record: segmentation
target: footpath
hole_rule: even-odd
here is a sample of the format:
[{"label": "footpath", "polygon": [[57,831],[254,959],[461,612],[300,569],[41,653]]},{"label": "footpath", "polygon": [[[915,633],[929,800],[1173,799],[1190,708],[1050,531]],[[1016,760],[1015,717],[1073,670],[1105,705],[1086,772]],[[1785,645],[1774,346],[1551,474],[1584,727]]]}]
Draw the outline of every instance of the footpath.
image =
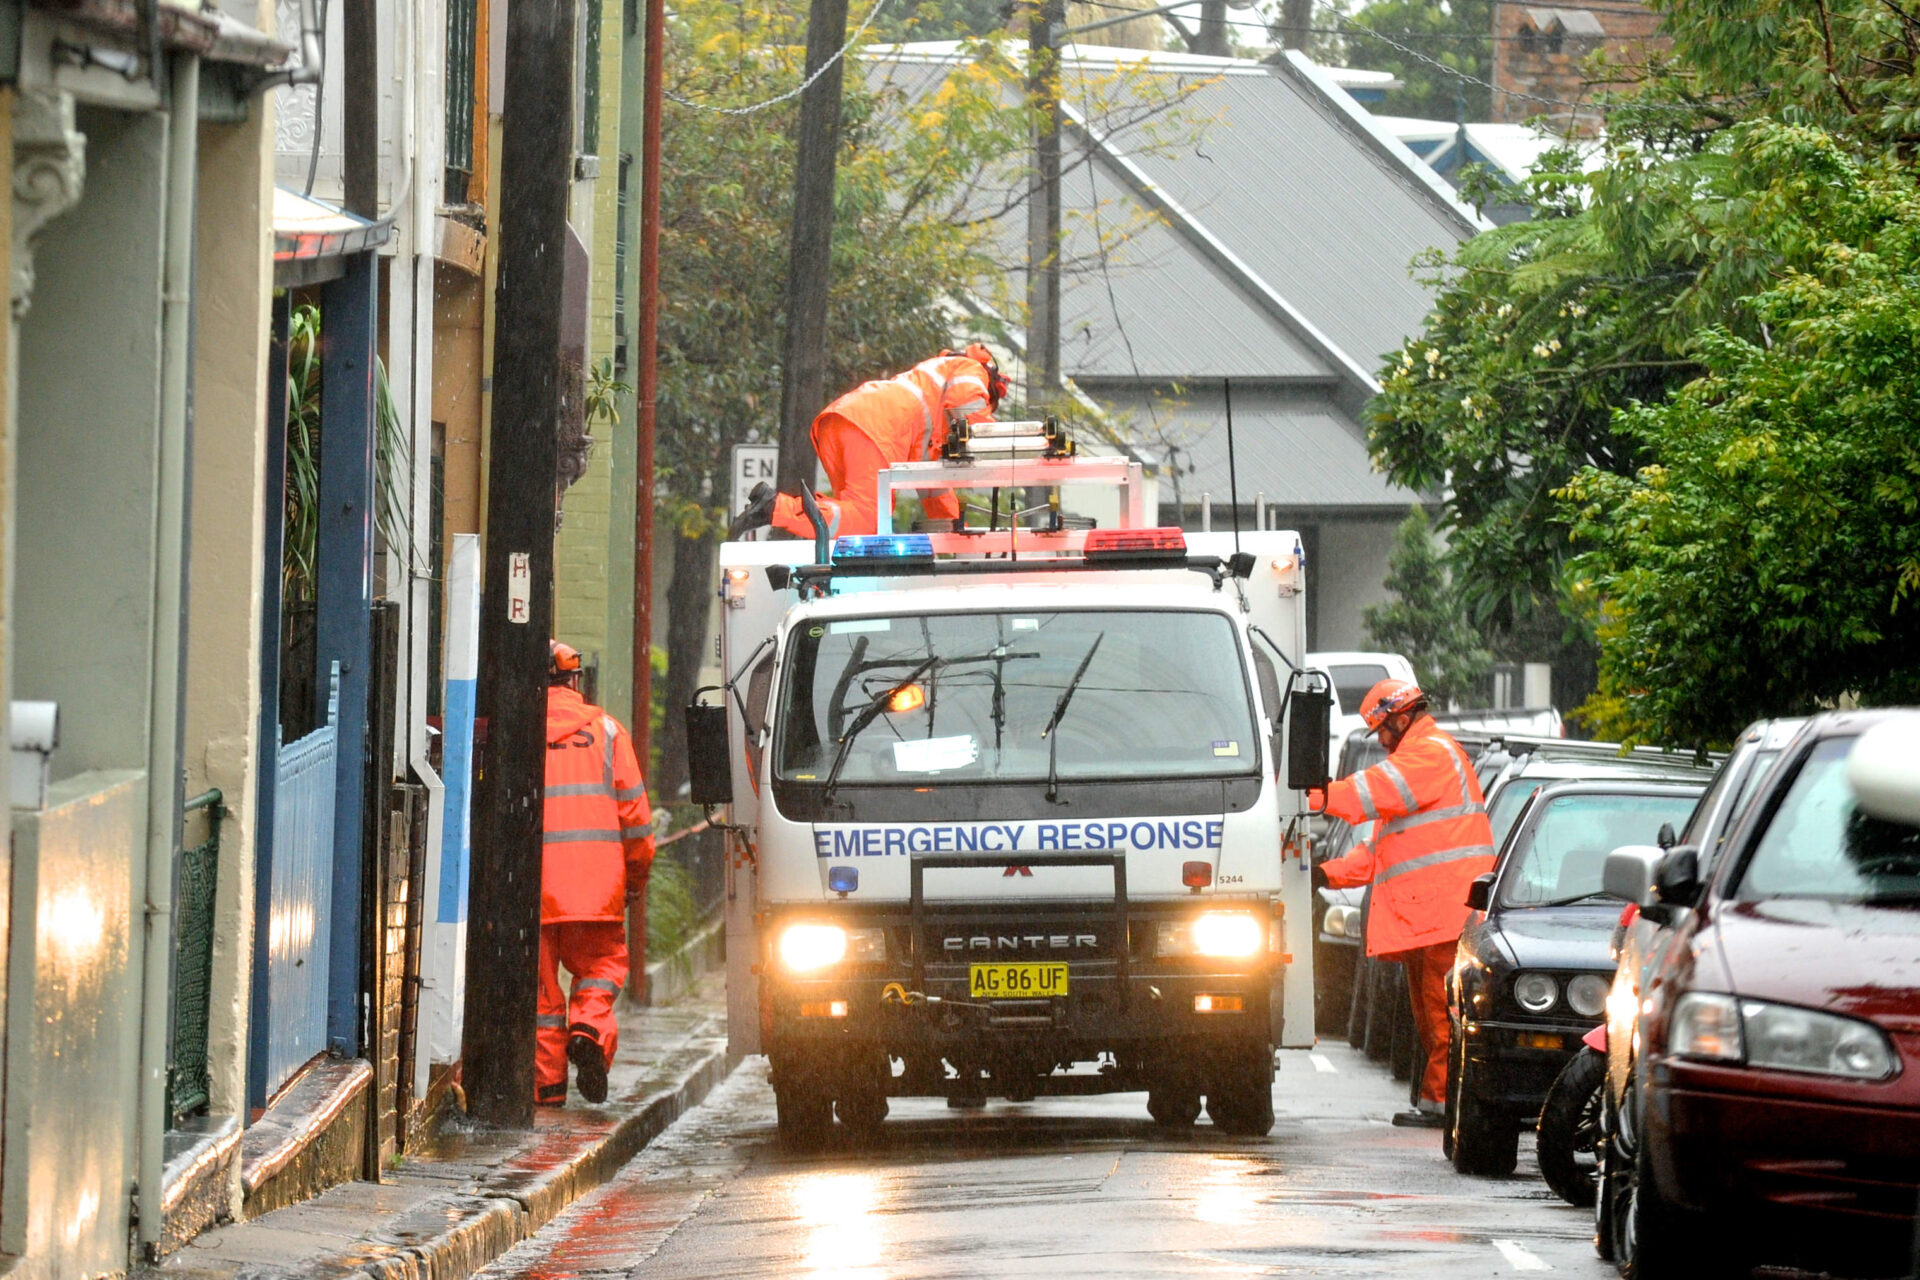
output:
[{"label": "footpath", "polygon": [[156,1280],[463,1280],[539,1230],[569,1205],[601,1185],[683,1112],[695,1105],[737,1065],[726,1053],[724,972],[712,972],[670,1006],[621,1009],[618,1054],[610,1072],[608,1103],[594,1107],[573,1094],[566,1108],[538,1108],[533,1131],[494,1132],[453,1116],[425,1149],[384,1171],[380,1182],[345,1182],[309,1200],[246,1221],[207,1230],[157,1267],[137,1274]]}]

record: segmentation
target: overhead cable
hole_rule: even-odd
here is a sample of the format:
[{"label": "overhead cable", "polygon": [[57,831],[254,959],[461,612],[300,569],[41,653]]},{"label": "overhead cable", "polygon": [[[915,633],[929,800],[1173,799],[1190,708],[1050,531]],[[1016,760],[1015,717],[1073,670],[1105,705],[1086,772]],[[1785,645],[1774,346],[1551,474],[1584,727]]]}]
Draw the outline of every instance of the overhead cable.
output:
[{"label": "overhead cable", "polygon": [[667,90],[664,96],[680,105],[718,115],[739,117],[755,114],[799,97],[858,44],[862,37],[889,0],[876,0],[865,18],[850,38],[800,84],[791,90],[761,102],[742,107],[716,107],[691,100]]}]

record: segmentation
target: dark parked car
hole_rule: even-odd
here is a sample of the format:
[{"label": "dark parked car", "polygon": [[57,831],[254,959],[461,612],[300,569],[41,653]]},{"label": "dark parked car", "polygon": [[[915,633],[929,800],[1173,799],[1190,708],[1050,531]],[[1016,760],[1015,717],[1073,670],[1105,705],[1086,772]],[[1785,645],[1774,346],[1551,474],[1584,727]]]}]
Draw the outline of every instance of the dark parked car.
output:
[{"label": "dark parked car", "polygon": [[1507,1174],[1516,1166],[1518,1134],[1535,1122],[1555,1078],[1603,1015],[1614,968],[1609,944],[1623,904],[1605,894],[1601,878],[1608,853],[1626,839],[1650,841],[1664,824],[1682,822],[1705,787],[1705,778],[1689,784],[1623,780],[1561,783],[1541,788],[1522,810],[1493,870],[1475,881],[1469,903],[1475,909],[1462,935],[1449,996],[1452,1042],[1444,1147],[1461,1173]]},{"label": "dark parked car", "polygon": [[1819,1268],[1847,1246],[1878,1246],[1889,1265],[1910,1233],[1920,1178],[1920,803],[1896,819],[1862,809],[1859,790],[1876,738],[1904,733],[1880,773],[1906,771],[1908,801],[1920,791],[1920,711],[1830,713],[1806,722],[1764,776],[1704,877],[1696,847],[1619,849],[1607,860],[1606,883],[1673,931],[1643,975],[1638,998],[1609,1000],[1609,1078],[1600,1148],[1599,1241],[1628,1275],[1649,1277],[1735,1271],[1758,1249],[1810,1252]]}]

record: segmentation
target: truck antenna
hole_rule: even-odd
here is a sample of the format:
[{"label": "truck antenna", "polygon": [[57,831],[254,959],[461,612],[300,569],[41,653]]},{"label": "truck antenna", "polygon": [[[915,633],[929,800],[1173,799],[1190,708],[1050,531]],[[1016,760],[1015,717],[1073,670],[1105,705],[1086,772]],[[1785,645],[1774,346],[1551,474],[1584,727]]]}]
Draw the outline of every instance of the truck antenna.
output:
[{"label": "truck antenna", "polygon": [[1237,496],[1237,471],[1235,455],[1230,379],[1223,378],[1223,390],[1229,463],[1230,494],[1233,514],[1234,549],[1236,558],[1240,553],[1240,515]]}]

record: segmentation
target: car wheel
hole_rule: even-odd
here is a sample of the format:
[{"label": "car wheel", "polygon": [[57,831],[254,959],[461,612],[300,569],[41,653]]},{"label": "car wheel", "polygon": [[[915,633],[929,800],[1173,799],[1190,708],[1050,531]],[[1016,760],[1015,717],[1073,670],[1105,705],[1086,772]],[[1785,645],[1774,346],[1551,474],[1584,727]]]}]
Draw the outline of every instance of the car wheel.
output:
[{"label": "car wheel", "polygon": [[1389,1061],[1390,1073],[1395,1080],[1407,1080],[1413,1075],[1416,1059],[1419,1055],[1418,1036],[1412,1014],[1410,992],[1404,992],[1395,1002]]},{"label": "car wheel", "polygon": [[1475,1069],[1463,1049],[1457,1061],[1460,1068],[1456,1084],[1450,1084],[1450,1090],[1455,1096],[1451,1157],[1455,1169],[1462,1174],[1481,1176],[1503,1176],[1511,1174],[1517,1165],[1518,1130],[1510,1118],[1493,1113],[1478,1095]]},{"label": "car wheel", "polygon": [[1463,1038],[1461,1028],[1455,1024],[1451,1029],[1449,1043],[1449,1068],[1444,1103],[1442,1137],[1443,1156],[1451,1160],[1453,1153],[1453,1134],[1457,1122],[1458,1088],[1461,1075],[1462,1046]]},{"label": "car wheel", "polygon": [[1155,1124],[1170,1128],[1183,1128],[1192,1126],[1198,1119],[1202,1108],[1200,1092],[1180,1085],[1149,1090],[1147,1108]]},{"label": "car wheel", "polygon": [[1263,1041],[1237,1047],[1223,1054],[1215,1067],[1216,1078],[1206,1097],[1206,1110],[1214,1125],[1224,1132],[1237,1136],[1263,1136],[1271,1131],[1274,1121],[1272,1092],[1273,1082],[1273,1055],[1271,1047]]},{"label": "car wheel", "polygon": [[1704,1274],[1745,1274],[1738,1257],[1728,1255],[1738,1244],[1721,1232],[1709,1232],[1694,1216],[1668,1203],[1660,1193],[1651,1170],[1651,1144],[1637,1122],[1637,1090],[1630,1078],[1627,1097],[1616,1111],[1617,1120],[1609,1159],[1613,1176],[1609,1208],[1614,1263],[1625,1280],[1672,1280]]},{"label": "car wheel", "polygon": [[1595,1203],[1596,1170],[1595,1153],[1600,1131],[1600,1107],[1606,1081],[1607,1059],[1596,1051],[1583,1047],[1562,1069],[1549,1092],[1538,1122],[1537,1156],[1541,1173],[1550,1188],[1569,1204],[1585,1208]]},{"label": "car wheel", "polygon": [[1365,1050],[1367,1057],[1376,1062],[1386,1061],[1390,1055],[1393,1016],[1395,1000],[1394,989],[1398,984],[1394,981],[1399,975],[1399,965],[1383,960],[1376,960],[1370,966],[1369,990]]}]

